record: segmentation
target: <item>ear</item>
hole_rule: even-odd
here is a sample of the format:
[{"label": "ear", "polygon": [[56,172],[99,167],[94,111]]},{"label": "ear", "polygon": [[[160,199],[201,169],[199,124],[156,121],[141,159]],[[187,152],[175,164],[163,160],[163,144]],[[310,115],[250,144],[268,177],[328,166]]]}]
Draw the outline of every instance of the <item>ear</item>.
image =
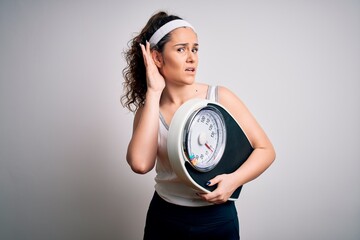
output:
[{"label": "ear", "polygon": [[161,53],[156,50],[153,50],[151,53],[153,60],[155,64],[158,68],[161,68],[163,65],[163,58]]}]

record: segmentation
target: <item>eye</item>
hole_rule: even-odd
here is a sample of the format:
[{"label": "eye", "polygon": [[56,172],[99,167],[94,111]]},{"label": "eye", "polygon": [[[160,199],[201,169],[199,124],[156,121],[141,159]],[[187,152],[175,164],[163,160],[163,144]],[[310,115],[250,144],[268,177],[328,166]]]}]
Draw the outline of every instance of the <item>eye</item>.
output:
[{"label": "eye", "polygon": [[185,52],[185,48],[183,47],[179,48],[176,50],[181,53]]},{"label": "eye", "polygon": [[192,51],[194,53],[196,53],[200,50],[197,48],[193,48]]}]

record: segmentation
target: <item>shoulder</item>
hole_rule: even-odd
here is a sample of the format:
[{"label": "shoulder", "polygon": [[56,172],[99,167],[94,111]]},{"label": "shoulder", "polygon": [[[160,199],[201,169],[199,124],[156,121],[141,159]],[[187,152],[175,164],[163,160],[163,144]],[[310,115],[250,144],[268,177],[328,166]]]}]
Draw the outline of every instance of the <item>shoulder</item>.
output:
[{"label": "shoulder", "polygon": [[238,96],[232,91],[226,87],[222,86],[217,86],[218,97],[219,99],[219,103],[225,106],[234,105],[237,103],[242,103],[242,102]]},{"label": "shoulder", "polygon": [[250,120],[247,118],[252,118],[251,114],[249,110],[241,99],[231,90],[226,87],[222,86],[218,86],[218,102],[224,107],[240,122],[244,121],[245,119]]}]

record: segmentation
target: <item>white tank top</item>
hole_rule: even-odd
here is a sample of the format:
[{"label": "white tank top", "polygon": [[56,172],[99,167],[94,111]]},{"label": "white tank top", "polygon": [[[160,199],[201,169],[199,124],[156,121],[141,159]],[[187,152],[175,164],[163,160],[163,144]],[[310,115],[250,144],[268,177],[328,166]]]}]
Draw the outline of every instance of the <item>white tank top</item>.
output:
[{"label": "white tank top", "polygon": [[[167,149],[167,139],[169,126],[166,123],[163,117],[160,112],[158,140],[158,148],[156,166],[156,172],[157,174],[155,178],[156,183],[155,185],[155,189],[160,196],[165,200],[171,203],[184,206],[190,206],[194,207],[199,206],[204,206],[211,205],[211,203],[206,202],[196,195],[197,191],[191,188],[187,185],[183,183],[179,177],[175,174],[171,166],[168,158]],[[217,91],[217,86],[209,86],[206,99],[218,102]]]}]

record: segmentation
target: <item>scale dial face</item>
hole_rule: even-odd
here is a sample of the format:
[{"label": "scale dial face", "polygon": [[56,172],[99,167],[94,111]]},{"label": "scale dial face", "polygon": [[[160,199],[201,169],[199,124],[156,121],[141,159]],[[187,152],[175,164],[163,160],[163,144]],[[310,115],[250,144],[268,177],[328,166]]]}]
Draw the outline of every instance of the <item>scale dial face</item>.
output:
[{"label": "scale dial face", "polygon": [[212,170],[217,165],[221,158],[225,148],[226,140],[226,131],[225,122],[222,115],[219,110],[212,106],[208,105],[194,113],[189,119],[184,129],[185,133],[184,136],[183,149],[189,163],[198,171],[205,172]]}]

